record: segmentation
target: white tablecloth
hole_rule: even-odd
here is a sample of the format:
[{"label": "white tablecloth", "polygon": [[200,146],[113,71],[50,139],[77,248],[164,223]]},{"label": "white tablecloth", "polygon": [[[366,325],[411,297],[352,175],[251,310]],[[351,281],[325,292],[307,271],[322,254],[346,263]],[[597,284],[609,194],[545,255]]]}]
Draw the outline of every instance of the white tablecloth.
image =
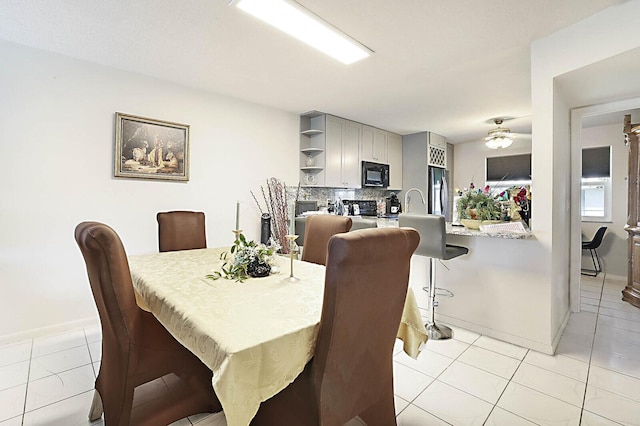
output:
[{"label": "white tablecloth", "polygon": [[[313,355],[319,327],[324,290],[324,267],[306,262],[294,261],[294,275],[301,279],[296,284],[284,281],[289,275],[289,258],[277,257],[281,272],[264,278],[249,279],[243,283],[222,279],[214,281],[204,276],[221,269],[220,254],[227,249],[218,248],[170,252],[128,257],[139,306],[152,312],[177,340],[200,358],[213,372],[213,386],[222,405],[228,426],[247,426],[262,402],[282,390],[298,376]],[[410,293],[399,334],[405,341],[405,351],[416,357],[419,344],[427,339],[415,301]]]}]

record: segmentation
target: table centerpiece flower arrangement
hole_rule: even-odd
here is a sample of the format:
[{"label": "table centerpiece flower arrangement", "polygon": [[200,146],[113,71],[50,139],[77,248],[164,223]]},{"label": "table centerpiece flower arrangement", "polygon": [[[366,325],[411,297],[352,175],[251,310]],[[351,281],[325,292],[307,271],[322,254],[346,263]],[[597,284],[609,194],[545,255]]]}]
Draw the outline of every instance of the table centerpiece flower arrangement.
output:
[{"label": "table centerpiece flower arrangement", "polygon": [[275,255],[281,247],[279,243],[272,238],[267,245],[253,241],[248,241],[241,232],[228,252],[226,251],[221,254],[221,258],[224,262],[220,270],[206,276],[206,278],[216,280],[220,278],[232,279],[238,282],[243,282],[249,277],[264,277],[269,275],[275,267]]}]

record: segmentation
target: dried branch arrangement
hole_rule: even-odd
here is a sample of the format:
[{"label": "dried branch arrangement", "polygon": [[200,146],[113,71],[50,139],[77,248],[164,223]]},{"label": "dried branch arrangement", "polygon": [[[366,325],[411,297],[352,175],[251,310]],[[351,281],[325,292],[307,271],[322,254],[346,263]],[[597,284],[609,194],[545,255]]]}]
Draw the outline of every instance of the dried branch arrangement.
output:
[{"label": "dried branch arrangement", "polygon": [[[286,186],[284,182],[272,177],[273,178],[267,179],[267,190],[261,185],[261,191],[266,207],[267,212],[271,215],[271,232],[272,236],[281,246],[281,253],[289,253],[289,245],[286,236],[288,232],[287,226],[289,222],[289,213],[287,207]],[[251,193],[262,214],[264,212],[252,190]]]}]

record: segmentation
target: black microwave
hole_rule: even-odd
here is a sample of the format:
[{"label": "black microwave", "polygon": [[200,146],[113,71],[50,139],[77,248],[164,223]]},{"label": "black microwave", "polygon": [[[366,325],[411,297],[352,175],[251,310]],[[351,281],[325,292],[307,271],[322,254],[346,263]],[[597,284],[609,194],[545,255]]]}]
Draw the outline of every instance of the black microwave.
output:
[{"label": "black microwave", "polygon": [[362,163],[362,187],[372,187],[387,188],[389,183],[389,165],[364,161]]}]

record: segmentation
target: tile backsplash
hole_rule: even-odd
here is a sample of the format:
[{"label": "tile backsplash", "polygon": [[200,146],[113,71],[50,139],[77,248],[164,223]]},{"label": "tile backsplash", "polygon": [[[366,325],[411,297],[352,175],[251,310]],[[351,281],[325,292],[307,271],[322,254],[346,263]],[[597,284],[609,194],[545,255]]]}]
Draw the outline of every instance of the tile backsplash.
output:
[{"label": "tile backsplash", "polygon": [[339,199],[344,200],[379,200],[390,196],[393,191],[371,188],[356,189],[334,188],[320,187],[316,188],[312,187],[308,187],[286,186],[287,198],[291,204],[295,202],[296,198],[300,201],[317,201],[319,207],[326,206],[328,201],[334,202]]}]

